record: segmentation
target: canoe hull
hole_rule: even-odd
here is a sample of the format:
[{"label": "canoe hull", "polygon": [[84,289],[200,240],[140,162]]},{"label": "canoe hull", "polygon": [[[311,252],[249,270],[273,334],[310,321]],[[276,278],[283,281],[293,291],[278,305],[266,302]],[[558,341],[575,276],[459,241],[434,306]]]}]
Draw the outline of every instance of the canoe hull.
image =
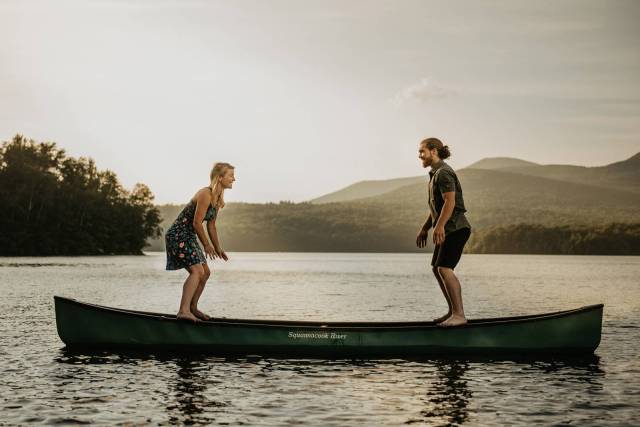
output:
[{"label": "canoe hull", "polygon": [[429,322],[347,323],[294,322],[222,319],[195,324],[177,320],[171,315],[123,310],[82,303],[71,299],[55,297],[56,324],[60,338],[69,347],[76,347],[181,350],[195,350],[219,355],[238,354],[337,357],[420,357],[432,355],[482,354],[525,355],[533,354],[560,355],[593,353],[600,343],[603,307],[599,305],[545,315],[499,319],[472,320],[467,326],[454,328],[440,328]]}]

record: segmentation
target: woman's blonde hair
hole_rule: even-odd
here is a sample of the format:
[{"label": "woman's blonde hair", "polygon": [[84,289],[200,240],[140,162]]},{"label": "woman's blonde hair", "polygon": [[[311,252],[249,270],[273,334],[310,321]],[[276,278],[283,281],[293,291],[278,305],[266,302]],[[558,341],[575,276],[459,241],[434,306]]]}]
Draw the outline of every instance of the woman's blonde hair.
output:
[{"label": "woman's blonde hair", "polygon": [[[214,164],[214,165],[210,173],[210,186],[212,195],[219,184],[220,178],[224,176],[229,169],[236,169],[228,163],[218,162]],[[222,208],[225,206],[224,199],[224,188],[221,189],[220,195],[217,201],[212,200],[211,203],[214,208]]]}]

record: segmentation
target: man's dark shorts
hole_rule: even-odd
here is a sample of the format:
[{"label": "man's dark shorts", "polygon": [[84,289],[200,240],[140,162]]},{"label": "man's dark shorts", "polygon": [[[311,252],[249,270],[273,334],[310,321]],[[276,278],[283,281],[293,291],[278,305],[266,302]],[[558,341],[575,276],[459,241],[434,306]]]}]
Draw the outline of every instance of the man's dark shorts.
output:
[{"label": "man's dark shorts", "polygon": [[465,245],[470,236],[471,228],[463,228],[446,235],[444,242],[440,245],[436,245],[434,249],[431,265],[434,267],[444,267],[454,269],[461,257]]}]

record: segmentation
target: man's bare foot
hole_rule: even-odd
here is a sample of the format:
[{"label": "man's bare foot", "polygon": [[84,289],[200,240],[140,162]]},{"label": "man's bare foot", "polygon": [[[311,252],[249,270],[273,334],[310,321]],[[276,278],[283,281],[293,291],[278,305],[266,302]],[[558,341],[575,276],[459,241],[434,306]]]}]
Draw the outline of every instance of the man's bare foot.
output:
[{"label": "man's bare foot", "polygon": [[185,312],[179,311],[176,316],[178,319],[189,320],[193,322],[199,322],[200,320],[190,312]]},{"label": "man's bare foot", "polygon": [[457,315],[451,315],[448,319],[442,322],[438,323],[437,327],[438,326],[443,327],[452,327],[459,326],[463,325],[467,323],[467,319],[463,316]]},{"label": "man's bare foot", "polygon": [[447,314],[437,318],[432,321],[435,323],[440,323],[447,319],[451,316],[451,312],[447,313]]},{"label": "man's bare foot", "polygon": [[192,314],[198,318],[205,321],[210,320],[211,317],[208,315],[202,312],[196,308],[192,308],[191,311]]}]

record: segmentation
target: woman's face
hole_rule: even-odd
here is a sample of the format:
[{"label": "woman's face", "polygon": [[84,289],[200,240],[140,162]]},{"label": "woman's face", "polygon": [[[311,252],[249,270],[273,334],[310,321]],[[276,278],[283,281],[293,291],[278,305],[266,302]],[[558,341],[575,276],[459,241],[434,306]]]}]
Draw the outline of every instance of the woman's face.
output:
[{"label": "woman's face", "polygon": [[230,168],[226,170],[220,181],[224,189],[228,189],[232,188],[233,183],[235,180],[234,171],[235,170]]}]

